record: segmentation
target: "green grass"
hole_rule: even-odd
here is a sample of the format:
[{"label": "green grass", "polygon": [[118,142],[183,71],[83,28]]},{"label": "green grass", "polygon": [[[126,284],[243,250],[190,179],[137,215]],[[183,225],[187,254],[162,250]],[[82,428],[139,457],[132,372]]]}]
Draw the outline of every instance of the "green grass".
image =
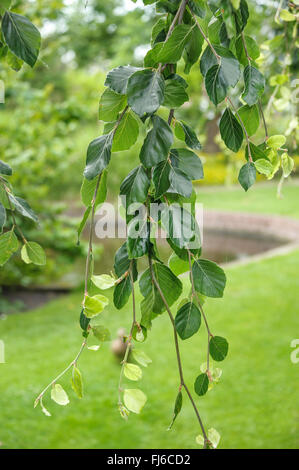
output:
[{"label": "green grass", "polygon": [[[33,400],[41,390],[74,356],[82,340],[77,322],[80,305],[80,295],[76,293],[60,299],[29,313],[12,315],[0,323],[0,338],[6,342],[6,364],[0,364],[1,393],[0,398],[0,440],[4,448],[196,448],[195,437],[200,431],[188,400],[184,397],[183,409],[172,431],[167,432],[178,387],[178,376],[171,330],[166,313],[155,320],[147,342],[140,346],[154,361],[145,371],[139,386],[147,393],[148,401],[141,415],[131,415],[128,422],[121,420],[116,406],[119,365],[110,352],[108,343],[97,352],[85,351],[80,362],[80,368],[84,376],[85,396],[81,401],[74,396],[67,376],[61,382],[71,396],[71,403],[66,407],[60,407],[46,397],[45,404],[53,414],[51,418],[44,416],[39,408],[33,410]],[[220,448],[295,448],[299,446],[298,431],[299,414],[298,409],[298,366],[290,362],[290,341],[299,335],[299,308],[297,300],[299,251],[291,254],[228,270],[228,284],[224,299],[207,301],[206,310],[213,332],[227,337],[230,344],[229,356],[222,365],[223,375],[221,382],[207,396],[196,399],[206,427],[215,427],[222,435]],[[193,382],[205,357],[206,333],[202,324],[200,334],[181,344],[186,379],[193,389]],[[130,327],[131,304],[124,311],[118,312],[111,306],[102,317],[114,336],[119,326]]]},{"label": "green grass", "polygon": [[299,187],[298,183],[285,181],[282,192],[283,198],[278,200],[277,195],[277,183],[257,184],[251,188],[246,193],[239,185],[231,188],[208,188],[198,186],[198,201],[204,204],[205,208],[215,209],[227,211],[250,212],[266,214],[274,214],[299,218],[299,207],[298,203],[299,195]]}]

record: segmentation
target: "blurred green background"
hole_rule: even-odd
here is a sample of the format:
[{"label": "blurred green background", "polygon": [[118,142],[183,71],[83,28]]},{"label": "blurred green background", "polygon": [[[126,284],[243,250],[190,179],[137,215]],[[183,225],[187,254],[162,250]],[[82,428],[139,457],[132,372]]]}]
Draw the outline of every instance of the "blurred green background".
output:
[{"label": "blurred green background", "polygon": [[[120,366],[106,342],[97,352],[87,351],[80,362],[85,384],[85,398],[80,401],[74,397],[67,377],[61,382],[72,397],[69,407],[63,408],[44,400],[54,416],[48,418],[32,406],[35,396],[73,357],[81,340],[78,319],[80,309],[84,259],[87,243],[76,246],[76,229],[82,210],[79,192],[88,142],[102,133],[102,125],[98,120],[98,105],[107,72],[115,66],[128,64],[141,65],[156,17],[153,7],[127,0],[89,1],[38,0],[33,2],[16,1],[14,10],[26,14],[41,30],[43,42],[40,58],[33,71],[26,65],[17,73],[1,64],[0,77],[5,83],[6,102],[0,105],[0,157],[14,168],[12,182],[18,195],[26,198],[40,217],[40,225],[36,227],[22,220],[25,235],[42,244],[47,252],[47,267],[43,268],[23,264],[17,254],[0,271],[0,339],[5,342],[6,364],[0,364],[0,448],[127,448],[195,448],[198,429],[189,403],[185,400],[183,410],[172,431],[165,431],[171,419],[178,380],[170,326],[166,315],[154,323],[147,342],[138,347],[148,353],[154,362],[145,371],[142,386],[148,396],[148,403],[140,416],[131,416],[128,423],[121,420],[117,408],[117,388]],[[222,381],[202,400],[197,401],[207,427],[214,427],[221,433],[221,448],[298,448],[298,366],[290,361],[290,341],[298,336],[298,272],[299,250],[288,254],[227,268],[228,286],[223,300],[208,300],[206,310],[214,329],[230,340],[230,354],[223,368]],[[247,195],[236,185],[238,172],[244,158],[243,153],[231,154],[220,142],[217,123],[222,111],[210,105],[205,93],[199,68],[196,64],[188,77],[190,101],[180,112],[180,117],[189,121],[198,134],[204,149],[198,153],[204,163],[205,179],[196,185],[198,200],[207,209],[287,216],[299,220],[298,204],[299,188],[296,169],[282,189],[283,199],[278,199],[276,193],[278,179],[268,182],[262,177]],[[264,99],[265,108],[276,90],[269,126],[271,134],[287,133],[290,153],[298,164],[295,117],[296,108],[290,99],[286,86],[271,85],[270,76],[283,70],[285,55],[283,46],[278,39],[283,27],[273,22],[275,11],[271,1],[251,1],[250,34],[263,44],[260,58],[268,83]],[[108,200],[115,203],[121,181],[136,164],[142,137],[129,151],[112,155],[108,182]],[[182,345],[187,381],[193,383],[196,363],[198,371],[204,359],[205,333],[201,330],[200,335]],[[104,317],[114,339],[120,326],[129,329],[131,307],[119,312],[110,306]],[[111,244],[97,243],[97,272],[109,272],[113,264],[113,252],[123,241],[116,241]],[[220,261],[230,261],[230,255],[222,248],[220,236]],[[289,75],[289,88],[298,68],[298,56]],[[261,125],[256,140],[264,138]],[[283,231],[272,236],[283,238]]]}]

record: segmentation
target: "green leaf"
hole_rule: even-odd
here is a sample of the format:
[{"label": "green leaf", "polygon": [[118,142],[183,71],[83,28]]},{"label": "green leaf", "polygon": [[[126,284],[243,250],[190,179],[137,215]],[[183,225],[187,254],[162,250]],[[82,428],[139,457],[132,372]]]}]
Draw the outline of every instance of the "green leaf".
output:
[{"label": "green leaf", "polygon": [[173,417],[171,422],[167,430],[170,430],[172,427],[177,417],[181,410],[182,406],[183,399],[182,397],[182,393],[183,392],[179,391],[177,396],[176,399],[174,408]]},{"label": "green leaf", "polygon": [[99,105],[99,119],[107,122],[111,122],[116,120],[120,111],[124,109],[126,102],[126,97],[123,95],[121,95],[108,88],[107,88],[102,95]]},{"label": "green leaf", "polygon": [[250,136],[254,135],[257,130],[258,129],[260,120],[259,115],[259,111],[257,105],[250,106],[246,105],[239,108],[238,113],[242,121],[249,136]]},{"label": "green leaf", "polygon": [[[188,74],[190,71],[193,65],[196,64],[200,56],[202,50],[203,42],[204,44],[204,39],[201,33],[197,27],[192,30],[192,32],[191,36],[185,47],[184,54],[183,56],[185,61],[185,66],[184,73]],[[190,2],[189,5],[190,7]]]},{"label": "green leaf", "polygon": [[180,107],[184,103],[189,100],[189,97],[185,90],[184,86],[179,82],[179,81],[171,79],[173,80],[167,80],[165,84],[165,89],[163,106],[165,106],[169,108],[175,108],[173,109]]},{"label": "green leaf", "polygon": [[149,293],[142,301],[140,305],[141,317],[141,319],[140,324],[144,327],[148,329],[150,329],[152,324],[153,314],[153,310],[155,303],[155,291],[153,285]]},{"label": "green leaf", "polygon": [[2,32],[6,43],[11,51],[18,57],[23,60],[32,67],[34,66],[37,60],[41,42],[41,37],[37,28],[25,17],[7,10],[2,18]]},{"label": "green leaf", "polygon": [[142,164],[131,171],[122,183],[120,189],[120,195],[125,195],[127,199],[126,202],[128,206],[133,203],[137,202],[144,203],[147,197],[150,184],[150,181],[144,168]]},{"label": "green leaf", "polygon": [[14,252],[18,250],[19,244],[18,240],[13,230],[9,230],[11,231],[6,232],[1,235],[0,236],[0,266],[3,266],[8,260]]},{"label": "green leaf", "polygon": [[[214,449],[216,449],[217,448],[220,441],[221,437],[217,430],[213,428],[210,428],[207,433],[209,444],[210,442],[209,447],[211,447]],[[204,438],[201,434],[196,437],[196,441],[198,445],[204,446],[205,440],[204,442]]]},{"label": "green leaf", "polygon": [[209,69],[205,77],[205,84],[207,93],[211,100],[216,106],[223,101],[227,94],[228,86],[224,75],[223,70],[220,65],[215,65]]},{"label": "green leaf", "polygon": [[291,22],[296,21],[296,15],[285,9],[281,9],[283,10],[280,10],[279,15],[282,20],[287,22]]},{"label": "green leaf", "polygon": [[80,313],[79,323],[81,328],[84,332],[86,332],[90,323],[90,318],[87,318],[84,313],[84,310],[83,307]]},{"label": "green leaf", "polygon": [[176,136],[179,138],[180,131],[178,131],[179,127],[182,129],[184,137],[183,139],[180,139],[185,141],[186,145],[194,150],[200,150],[202,147],[193,129],[182,121],[177,121],[176,124]]},{"label": "green leaf", "polygon": [[234,115],[230,109],[231,108],[226,108],[221,118],[219,127],[220,129],[221,138],[222,138],[228,148],[236,153],[240,148],[243,141],[243,131],[241,126],[239,122]]},{"label": "green leaf", "polygon": [[184,340],[189,338],[195,334],[199,330],[201,323],[201,314],[197,306],[193,302],[188,302],[181,307],[178,312],[175,318],[175,327],[181,339]]},{"label": "green leaf", "polygon": [[87,318],[91,318],[97,315],[102,312],[109,302],[108,298],[102,295],[99,294],[91,297],[90,296],[86,296],[84,302],[84,313]]},{"label": "green leaf", "polygon": [[173,252],[168,261],[168,264],[173,273],[177,276],[188,271],[189,271],[189,262],[187,261],[185,261],[178,257],[178,255],[174,253]]},{"label": "green leaf", "polygon": [[173,168],[178,168],[184,173],[192,180],[196,180],[203,179],[204,176],[202,164],[200,158],[193,152],[189,150],[185,149],[171,149],[170,154],[171,163]]},{"label": "green leaf", "polygon": [[21,252],[21,256],[23,260],[26,264],[28,264],[32,263],[36,265],[45,265],[46,263],[46,255],[43,249],[38,243],[34,242],[28,242],[23,245]]},{"label": "green leaf", "polygon": [[[169,268],[159,263],[153,263],[153,271],[156,279],[167,302],[170,307],[180,296],[182,292],[182,284],[180,280],[175,276]],[[153,312],[159,314],[165,310],[165,306],[159,293],[155,285],[154,288],[153,287],[151,275],[148,268],[142,275],[140,279],[139,284],[140,290],[143,297],[147,297],[151,293],[152,289],[154,289],[155,302],[153,306]]]},{"label": "green leaf", "polygon": [[[260,52],[259,47],[256,42],[252,37],[245,35],[244,34],[244,38],[246,45],[246,47],[248,54],[252,60],[256,60],[260,55]],[[236,53],[237,57],[242,65],[244,66],[248,65],[248,60],[244,46],[243,41],[241,35],[237,40],[235,45],[236,49]]]},{"label": "green leaf", "polygon": [[3,205],[0,202],[0,231],[2,234],[3,228],[4,224],[5,226],[6,220],[6,211]]},{"label": "green leaf", "polygon": [[141,368],[137,365],[129,363],[126,363],[124,369],[124,374],[129,380],[136,381],[140,380],[142,377],[142,372]]},{"label": "green leaf", "polygon": [[176,26],[168,40],[164,44],[159,54],[158,58],[159,62],[164,63],[174,63],[178,62],[182,55],[185,46],[190,39],[194,28],[197,26],[195,25],[192,26],[184,24]]},{"label": "green leaf", "polygon": [[189,247],[191,242],[193,242],[196,238],[198,230],[198,227],[194,218],[192,214],[183,207],[181,207],[177,204],[173,204],[163,209],[161,216],[162,224],[172,242],[180,249]]},{"label": "green leaf", "polygon": [[129,79],[127,89],[128,103],[134,112],[141,117],[147,114],[154,114],[163,102],[164,98],[164,80],[162,75],[157,71],[153,71],[149,69],[146,69],[135,72]]},{"label": "green leaf", "polygon": [[228,351],[228,343],[226,339],[222,337],[218,336],[213,336],[211,340],[210,341],[210,354],[212,358],[216,361],[223,361],[227,355]]},{"label": "green leaf", "polygon": [[147,367],[150,363],[151,365],[152,361],[144,351],[134,349],[132,352],[132,358],[137,362],[144,367]]},{"label": "green leaf", "polygon": [[115,280],[112,276],[105,274],[101,274],[103,275],[93,275],[91,276],[91,280],[95,286],[102,290],[106,290],[114,286],[115,284]]},{"label": "green leaf", "polygon": [[12,175],[12,168],[6,163],[0,160],[0,174],[3,174],[8,176]]},{"label": "green leaf", "polygon": [[213,66],[217,65],[220,70],[220,84],[222,80],[225,82],[227,88],[231,86],[231,87],[235,87],[238,82],[240,78],[240,66],[238,61],[232,52],[228,49],[222,46],[214,45],[215,52],[220,56],[220,63],[218,63],[217,59],[210,47],[206,48],[202,56],[200,63],[200,67],[202,74],[206,77],[207,73]]},{"label": "green leaf", "polygon": [[6,54],[5,57],[6,62],[10,68],[17,72],[21,69],[24,63],[23,60],[20,59],[8,49]]},{"label": "green leaf", "polygon": [[246,66],[244,70],[244,78],[245,88],[241,98],[250,106],[253,106],[258,100],[264,91],[265,85],[265,80],[263,75],[254,67],[250,66]]},{"label": "green leaf", "polygon": [[124,115],[115,132],[113,139],[112,151],[115,152],[127,150],[131,148],[136,142],[139,134],[139,124],[137,120],[131,111],[127,111],[125,115]]},{"label": "green leaf", "polygon": [[69,404],[69,399],[67,394],[60,384],[54,384],[51,390],[51,399],[61,406],[65,406]]},{"label": "green leaf", "polygon": [[218,298],[223,296],[223,292],[226,284],[226,277],[224,271],[215,263],[211,261],[203,259],[198,259],[194,261],[192,268],[192,272],[194,280],[195,289],[202,294],[211,297]]},{"label": "green leaf", "polygon": [[135,262],[129,259],[128,254],[127,247],[127,243],[125,242],[117,251],[115,255],[114,268],[115,272],[118,277],[120,277],[128,271],[131,264],[132,262],[133,264],[133,276],[135,281],[137,277],[136,264]]},{"label": "green leaf", "polygon": [[132,290],[131,279],[130,281],[130,276],[126,276],[120,283],[115,286],[113,298],[114,304],[116,308],[120,310],[124,307],[128,301]]},{"label": "green leaf", "polygon": [[150,236],[150,226],[146,217],[142,220],[134,218],[130,222],[128,226],[128,236],[127,241],[128,255],[130,259],[140,258],[141,257],[148,253]]},{"label": "green leaf", "polygon": [[192,192],[192,183],[188,176],[181,170],[180,169],[176,167],[172,167],[170,173],[169,178],[171,183],[171,187],[172,191],[183,196],[183,197],[188,198],[191,196]]},{"label": "green leaf", "polygon": [[[253,162],[259,159],[267,159],[266,153],[264,151],[264,144],[257,146],[250,142],[249,147],[250,145],[250,151]],[[245,154],[247,161],[249,158],[248,151],[248,147],[246,144],[245,150]]]},{"label": "green leaf", "polygon": [[293,170],[294,166],[294,161],[285,151],[281,156],[282,165],[283,173],[284,177],[286,178],[290,175]]},{"label": "green leaf", "polygon": [[240,170],[238,178],[239,182],[245,191],[246,191],[255,183],[256,177],[256,171],[254,163],[250,162],[247,162]]},{"label": "green leaf", "polygon": [[124,403],[127,409],[132,412],[135,413],[139,414],[144,406],[147,400],[146,396],[141,390],[137,389],[125,389],[124,392]]},{"label": "green leaf", "polygon": [[283,135],[276,135],[269,137],[267,141],[267,146],[274,150],[276,150],[282,147],[286,142],[286,137]]},{"label": "green leaf", "polygon": [[163,161],[162,161],[156,166],[155,167],[153,173],[153,180],[155,188],[155,199],[157,199],[161,197],[164,193],[166,193],[170,186],[170,179],[169,179],[171,167],[168,159],[167,159]]},{"label": "green leaf", "polygon": [[17,197],[10,193],[8,193],[8,196],[10,200],[14,206],[16,211],[21,214],[21,215],[34,221],[34,222],[38,222],[38,218],[34,211],[31,208],[27,202],[23,199],[19,197]]},{"label": "green leaf", "polygon": [[188,3],[189,6],[191,10],[194,13],[198,16],[204,19],[206,12],[205,2],[202,0],[189,0]]},{"label": "green leaf", "polygon": [[171,129],[167,122],[158,116],[153,116],[152,119],[153,127],[148,133],[141,149],[140,156],[140,160],[146,168],[150,168],[156,165],[167,157],[171,146],[173,142],[173,134]]},{"label": "green leaf", "polygon": [[82,376],[80,370],[75,366],[74,365],[72,372],[72,379],[71,381],[72,387],[79,399],[83,398],[83,387]]},{"label": "green leaf", "polygon": [[208,390],[209,382],[209,381],[208,377],[206,373],[202,373],[204,374],[200,374],[196,379],[194,385],[194,389],[197,394],[197,395],[202,396],[206,394]]},{"label": "green leaf", "polygon": [[269,160],[263,159],[259,159],[254,162],[255,166],[256,169],[259,173],[264,174],[267,176],[270,176],[273,170],[272,164],[271,164]]},{"label": "green leaf", "polygon": [[108,86],[112,90],[117,93],[124,95],[127,93],[127,86],[129,78],[136,72],[141,69],[136,67],[127,65],[129,66],[121,66],[114,69],[108,73],[105,83],[105,86]]},{"label": "green leaf", "polygon": [[94,335],[100,342],[106,342],[111,340],[111,336],[110,332],[107,328],[102,325],[95,325],[91,327]]},{"label": "green leaf", "polygon": [[92,208],[91,205],[87,207],[84,213],[80,223],[77,229],[77,236],[78,234],[77,245],[81,244],[80,243],[80,237],[83,230],[84,229],[90,214]]},{"label": "green leaf", "polygon": [[85,179],[91,180],[101,173],[108,165],[110,161],[113,138],[113,134],[111,131],[109,134],[105,134],[95,139],[89,144],[87,152],[86,165],[84,172]]},{"label": "green leaf", "polygon": [[[98,176],[94,177],[96,178],[90,179],[84,178],[82,184],[80,192],[81,194],[81,199],[83,203],[87,208],[91,203],[94,196],[95,191],[98,181]],[[100,183],[99,184],[95,204],[95,209],[100,204],[101,204],[106,200],[107,190],[107,170],[104,170],[101,175]]]}]

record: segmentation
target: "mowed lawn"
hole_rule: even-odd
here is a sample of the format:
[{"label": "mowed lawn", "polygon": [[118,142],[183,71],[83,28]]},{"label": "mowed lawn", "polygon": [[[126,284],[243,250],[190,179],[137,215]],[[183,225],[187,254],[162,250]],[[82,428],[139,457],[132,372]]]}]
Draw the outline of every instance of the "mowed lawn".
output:
[{"label": "mowed lawn", "polygon": [[[60,381],[70,395],[71,403],[66,407],[57,406],[47,394],[45,404],[53,416],[47,418],[39,408],[33,409],[34,398],[48,382],[72,360],[81,343],[81,334],[77,323],[80,309],[81,295],[74,293],[29,313],[12,315],[0,322],[0,338],[5,341],[6,363],[0,365],[0,441],[3,448],[197,448],[195,438],[200,429],[185,394],[182,412],[171,431],[166,430],[172,416],[173,404],[178,389],[178,375],[172,333],[168,317],[165,313],[155,320],[146,342],[138,347],[149,355],[153,362],[145,371],[142,379],[137,385],[148,395],[148,401],[141,415],[131,415],[128,422],[121,420],[117,408],[117,391],[120,366],[111,353],[107,343],[97,352],[86,350],[79,365],[84,377],[85,395],[82,401],[76,398],[71,389],[69,375]],[[206,396],[196,398],[205,426],[217,428],[221,435],[220,448],[297,448],[299,444],[299,416],[298,405],[299,365],[290,361],[291,340],[299,337],[298,277],[299,251],[290,254],[227,270],[228,283],[224,299],[207,301],[205,307],[213,333],[227,337],[230,344],[229,356],[221,365],[223,372],[221,382]],[[200,364],[205,361],[206,333],[203,324],[199,332],[190,341],[180,342],[186,378],[192,389],[195,377],[200,371]],[[121,312],[109,306],[102,319],[115,337],[118,327],[129,327],[131,319],[131,303]],[[129,387],[136,388],[136,383],[130,382]],[[97,343],[91,337],[90,344]]]},{"label": "mowed lawn", "polygon": [[295,179],[291,181],[285,180],[282,190],[282,199],[277,199],[277,182],[268,182],[261,184],[257,184],[250,188],[246,193],[239,184],[231,187],[204,187],[199,184],[197,188],[198,196],[197,201],[203,203],[205,209],[214,209],[226,211],[251,212],[257,213],[279,215],[299,218],[299,181]]}]

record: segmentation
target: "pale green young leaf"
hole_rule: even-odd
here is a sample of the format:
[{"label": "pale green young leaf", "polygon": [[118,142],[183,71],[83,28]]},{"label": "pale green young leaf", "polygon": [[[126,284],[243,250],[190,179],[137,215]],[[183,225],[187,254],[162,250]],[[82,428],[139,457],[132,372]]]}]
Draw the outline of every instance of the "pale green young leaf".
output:
[{"label": "pale green young leaf", "polygon": [[140,380],[142,377],[142,372],[141,368],[137,365],[130,363],[126,363],[124,367],[124,374],[129,380],[136,381]]},{"label": "pale green young leaf", "polygon": [[54,384],[51,390],[51,399],[61,406],[65,406],[69,404],[69,399],[67,394],[60,384]]},{"label": "pale green young leaf", "polygon": [[124,392],[124,403],[127,409],[131,411],[132,412],[139,414],[144,406],[147,400],[146,396],[141,390],[137,389],[125,389]]},{"label": "pale green young leaf", "polygon": [[34,242],[28,242],[23,245],[21,252],[21,256],[23,260],[26,264],[28,264],[32,263],[36,265],[45,265],[46,263],[46,255],[43,249],[38,243]]},{"label": "pale green young leaf", "polygon": [[91,276],[91,280],[95,286],[102,290],[105,290],[110,288],[114,286],[115,284],[115,278],[111,276],[106,274],[101,274],[103,275],[93,275]]}]

